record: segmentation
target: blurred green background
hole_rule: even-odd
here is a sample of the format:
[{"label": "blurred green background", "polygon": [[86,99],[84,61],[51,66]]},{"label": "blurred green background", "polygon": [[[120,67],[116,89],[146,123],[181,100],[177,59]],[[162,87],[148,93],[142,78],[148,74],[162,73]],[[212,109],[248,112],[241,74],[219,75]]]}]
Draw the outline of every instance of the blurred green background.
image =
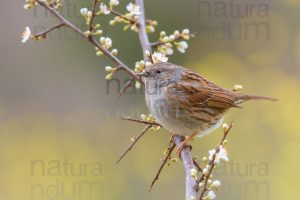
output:
[{"label": "blurred green background", "polygon": [[[116,101],[116,89],[112,88],[107,94],[104,67],[111,63],[105,58],[95,56],[93,47],[68,30],[63,29],[51,34],[47,40],[40,42],[30,42],[25,45],[20,42],[20,34],[26,25],[36,31],[41,30],[41,26],[48,26],[57,22],[51,17],[46,15],[42,8],[35,12],[23,10],[24,0],[1,1],[1,19],[0,117],[0,199],[13,200],[58,199],[98,199],[104,200],[131,199],[168,199],[179,200],[184,198],[184,176],[181,162],[174,163],[165,170],[151,193],[146,191],[159,165],[168,141],[169,136],[166,131],[149,132],[128,156],[117,166],[113,163],[130,142],[130,138],[140,131],[142,126],[119,120],[121,116],[137,117],[142,113],[147,113],[143,94],[139,93],[125,95]],[[263,95],[279,98],[280,102],[249,102],[241,109],[232,110],[225,120],[229,122],[234,119],[235,125],[229,138],[228,150],[231,162],[221,167],[217,174],[222,183],[217,199],[230,200],[300,199],[300,125],[299,121],[300,101],[300,29],[299,25],[300,2],[296,0],[253,1],[212,1],[196,0],[146,0],[146,16],[159,21],[158,31],[150,35],[152,42],[158,37],[159,31],[164,30],[168,33],[186,28],[198,34],[189,42],[190,46],[186,54],[175,53],[170,59],[171,62],[191,68],[222,86],[230,88],[236,83],[244,85],[244,93]],[[113,37],[113,46],[119,49],[119,57],[132,66],[142,56],[137,34],[130,31],[124,32],[121,26],[111,27],[107,24],[111,17],[107,16],[100,20],[105,36]],[[193,141],[193,153],[201,158],[220,141],[222,132],[220,129],[206,137]],[[84,27],[83,21],[79,15],[79,8],[89,6],[89,1],[73,0],[63,10],[65,15],[80,27]],[[231,3],[239,5],[244,17],[230,15]],[[227,13],[214,13],[215,5],[225,4]],[[267,13],[258,13],[261,3],[267,6]],[[92,189],[80,187],[83,182],[94,184]],[[253,14],[246,13],[246,5],[253,6]],[[257,29],[244,27],[249,24],[263,25]],[[127,1],[121,1],[120,11],[123,11]],[[117,76],[122,80],[127,78],[124,74]]]}]

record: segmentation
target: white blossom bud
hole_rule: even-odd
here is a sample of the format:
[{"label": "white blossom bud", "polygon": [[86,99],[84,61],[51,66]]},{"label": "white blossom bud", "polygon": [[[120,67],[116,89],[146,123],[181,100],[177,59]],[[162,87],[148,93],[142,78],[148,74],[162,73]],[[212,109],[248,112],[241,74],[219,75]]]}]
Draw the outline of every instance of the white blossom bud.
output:
[{"label": "white blossom bud", "polygon": [[215,182],[214,180],[211,186],[215,188],[219,188],[221,186],[221,182],[219,180],[215,180]]},{"label": "white blossom bud", "polygon": [[164,42],[168,42],[170,40],[168,36],[164,36],[166,37],[163,37],[162,41]]},{"label": "white blossom bud", "polygon": [[141,116],[140,116],[142,120],[146,121],[147,117],[145,114],[141,114]]},{"label": "white blossom bud", "polygon": [[100,42],[102,45],[105,44],[105,37],[100,37]]},{"label": "white blossom bud", "polygon": [[112,55],[116,56],[118,54],[118,50],[116,49],[114,49],[111,51]]},{"label": "white blossom bud", "polygon": [[136,81],[135,86],[138,90],[139,89],[141,88],[141,83],[138,81]]},{"label": "white blossom bud", "polygon": [[160,33],[160,37],[164,37],[166,34],[166,32],[165,31],[161,31]]},{"label": "white blossom bud", "polygon": [[174,31],[174,36],[177,36],[181,33],[177,30]]},{"label": "white blossom bud", "polygon": [[113,70],[114,69],[110,66],[106,66],[105,69],[106,72],[112,72]]},{"label": "white blossom bud", "polygon": [[206,197],[203,198],[206,199],[211,200],[216,198],[216,195],[214,191],[209,191]]},{"label": "white blossom bud", "polygon": [[110,0],[109,4],[111,7],[119,5],[119,0]]},{"label": "white blossom bud", "polygon": [[101,51],[97,51],[96,54],[98,56],[102,56],[103,54],[103,52]]},{"label": "white blossom bud", "polygon": [[229,128],[229,126],[225,123],[224,122],[222,126],[224,131],[227,132]]},{"label": "white blossom bud", "polygon": [[90,11],[87,12],[87,17],[92,17],[93,13]]},{"label": "white blossom bud", "polygon": [[86,31],[85,30],[84,35],[87,37],[91,36],[91,32],[90,31]]},{"label": "white blossom bud", "polygon": [[105,79],[107,80],[111,80],[113,75],[113,73],[110,73],[106,75]]},{"label": "white blossom bud", "polygon": [[149,57],[151,54],[149,50],[146,50],[145,52],[145,56]]},{"label": "white blossom bud", "polygon": [[206,168],[203,169],[203,174],[207,175],[208,173],[208,169]]},{"label": "white blossom bud", "polygon": [[189,29],[184,29],[182,33],[186,35],[188,35],[190,33]]},{"label": "white blossom bud", "polygon": [[174,35],[170,35],[169,37],[171,41],[174,41],[175,40],[175,36]]},{"label": "white blossom bud", "polygon": [[237,85],[235,85],[233,90],[236,91],[242,90],[243,88],[243,86],[241,85],[235,84]]},{"label": "white blossom bud", "polygon": [[150,62],[146,62],[145,65],[147,67],[152,65],[152,63]]},{"label": "white blossom bud", "polygon": [[81,8],[80,11],[81,15],[85,17],[87,17],[88,13],[89,10],[86,8]]},{"label": "white blossom bud", "polygon": [[98,30],[94,33],[97,35],[100,35],[104,32],[102,30]]}]

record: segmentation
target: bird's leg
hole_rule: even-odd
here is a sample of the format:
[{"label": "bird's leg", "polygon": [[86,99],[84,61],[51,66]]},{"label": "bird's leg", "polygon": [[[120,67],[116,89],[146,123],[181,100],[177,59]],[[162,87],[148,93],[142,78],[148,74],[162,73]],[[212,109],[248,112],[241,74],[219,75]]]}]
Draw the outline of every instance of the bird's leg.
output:
[{"label": "bird's leg", "polygon": [[187,143],[193,139],[195,135],[197,135],[198,132],[193,132],[193,133],[185,137],[184,141],[181,142],[178,146],[176,151],[176,155],[179,157],[180,157],[180,154],[183,149],[183,148],[187,146]]}]

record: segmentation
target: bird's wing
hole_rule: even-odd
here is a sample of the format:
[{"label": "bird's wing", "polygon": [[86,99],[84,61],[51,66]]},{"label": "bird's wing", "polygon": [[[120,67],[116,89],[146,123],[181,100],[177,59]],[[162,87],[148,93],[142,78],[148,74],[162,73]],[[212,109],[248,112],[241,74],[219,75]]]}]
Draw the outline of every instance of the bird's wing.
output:
[{"label": "bird's wing", "polygon": [[193,72],[188,70],[181,78],[181,80],[176,83],[171,83],[167,86],[168,94],[171,98],[175,98],[180,102],[190,106],[202,106],[200,105],[217,108],[221,108],[240,107],[236,103],[237,94],[235,92],[225,89],[221,88],[214,83],[199,75]]}]

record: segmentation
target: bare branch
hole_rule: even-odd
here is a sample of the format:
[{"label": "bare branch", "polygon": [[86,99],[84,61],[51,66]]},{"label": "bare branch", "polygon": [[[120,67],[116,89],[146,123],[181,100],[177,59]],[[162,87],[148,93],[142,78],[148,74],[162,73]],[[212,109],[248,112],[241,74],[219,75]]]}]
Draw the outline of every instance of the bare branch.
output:
[{"label": "bare branch", "polygon": [[35,38],[40,38],[38,37],[46,38],[47,34],[56,29],[58,29],[66,25],[63,23],[58,23],[58,24],[43,31],[39,33],[34,35]]},{"label": "bare branch", "polygon": [[141,81],[140,77],[136,75],[136,73],[115,56],[110,53],[107,49],[103,47],[92,37],[86,37],[84,33],[77,27],[65,18],[54,8],[49,5],[45,2],[41,0],[36,0],[37,3],[43,7],[48,10],[57,18],[61,21],[64,25],[80,35],[91,43],[96,47],[103,52],[103,54],[107,57],[114,63],[125,71],[131,76],[136,79],[136,80]]},{"label": "bare branch", "polygon": [[[191,170],[196,168],[194,164],[194,163],[193,159],[191,155],[190,148],[187,146],[182,149],[180,156],[182,160],[185,169],[186,183],[186,200],[190,200],[192,197],[196,198],[197,192],[196,194],[195,184],[196,186],[196,181],[191,175]],[[184,139],[184,137],[177,135],[176,134],[173,138],[173,143],[177,145],[175,146],[179,146],[180,144]]]},{"label": "bare branch", "polygon": [[89,24],[89,31],[92,31],[93,29],[93,22],[96,15],[96,9],[97,3],[100,1],[96,0],[93,0],[93,5],[92,14]]},{"label": "bare branch", "polygon": [[138,22],[132,19],[127,17],[120,13],[114,10],[110,9],[111,13],[116,16],[121,18],[127,21],[131,24],[138,24]]},{"label": "bare branch", "polygon": [[152,52],[151,43],[150,44],[146,29],[145,15],[144,2],[143,0],[135,0],[136,4],[140,6],[141,15],[140,13],[139,18],[139,37],[143,51],[144,60],[148,60],[148,58],[145,54],[146,49],[147,50],[151,52]]},{"label": "bare branch", "polygon": [[127,81],[127,82],[123,88],[119,93],[117,97],[118,100],[127,90],[127,89],[131,87],[134,81],[134,78],[131,78],[131,79]]},{"label": "bare branch", "polygon": [[214,168],[216,164],[215,160],[216,156],[219,152],[220,151],[220,147],[219,146],[223,144],[226,139],[227,136],[233,126],[233,122],[232,121],[228,129],[224,131],[224,134],[222,139],[220,143],[221,144],[217,146],[215,150],[216,150],[216,152],[213,157],[209,164],[209,166],[210,166],[207,174],[202,174],[202,175],[198,181],[196,183],[196,190],[199,190],[199,188],[197,189],[198,186],[200,182],[205,181],[204,183],[204,187],[200,194],[199,200],[203,200],[203,198],[206,192],[208,191],[207,186],[210,175],[211,175]]},{"label": "bare branch", "polygon": [[199,164],[197,163],[195,159],[193,159],[193,162],[198,171],[202,173],[203,171]]},{"label": "bare branch", "polygon": [[164,159],[163,160],[163,161],[158,170],[151,184],[151,186],[150,186],[148,191],[150,192],[154,185],[157,180],[158,180],[161,173],[161,172],[169,159],[170,159],[170,157],[176,145],[175,144],[171,142],[170,145],[172,145],[168,147],[168,149],[167,154],[166,154]]},{"label": "bare branch", "polygon": [[[139,26],[139,22],[131,18],[127,17],[115,10],[111,9],[110,8],[111,13],[116,16],[119,17],[128,22],[131,24],[137,24],[135,25]],[[154,21],[150,19],[149,19],[145,19],[146,23],[146,24],[150,24]]]},{"label": "bare branch", "polygon": [[[152,48],[156,48],[161,45],[168,43],[169,42],[157,41],[152,43],[151,44]],[[180,35],[176,36],[174,40],[174,41],[178,41],[184,39],[181,33]],[[195,37],[195,36],[194,32],[193,34],[189,34],[190,37]]]},{"label": "bare branch", "polygon": [[159,124],[154,122],[150,122],[142,120],[135,119],[129,118],[123,118],[125,117],[121,118],[122,120],[126,120],[139,123],[151,125],[156,126],[162,126]]},{"label": "bare branch", "polygon": [[124,157],[134,146],[141,138],[152,126],[153,125],[147,125],[139,134],[137,137],[136,136],[133,142],[125,151],[116,162],[117,165]]}]

